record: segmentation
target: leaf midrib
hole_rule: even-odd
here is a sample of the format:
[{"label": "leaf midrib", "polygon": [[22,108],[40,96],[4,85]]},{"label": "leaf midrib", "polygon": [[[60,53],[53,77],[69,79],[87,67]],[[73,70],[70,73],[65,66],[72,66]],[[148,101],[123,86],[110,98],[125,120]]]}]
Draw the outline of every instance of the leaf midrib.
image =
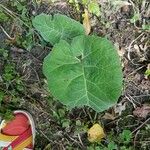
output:
[{"label": "leaf midrib", "polygon": [[85,94],[87,98],[87,104],[89,107],[89,100],[90,102],[88,95],[87,83],[85,73],[85,69],[83,64],[82,62],[82,66],[83,76],[85,88]]}]

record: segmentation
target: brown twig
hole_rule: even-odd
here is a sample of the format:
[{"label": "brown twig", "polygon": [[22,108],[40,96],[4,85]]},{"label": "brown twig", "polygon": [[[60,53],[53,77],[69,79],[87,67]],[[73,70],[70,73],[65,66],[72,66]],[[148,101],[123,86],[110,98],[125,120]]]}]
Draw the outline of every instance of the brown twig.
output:
[{"label": "brown twig", "polygon": [[1,25],[0,27],[4,33],[8,38],[9,40],[14,41],[15,39],[15,37],[12,38],[5,30]]},{"label": "brown twig", "polygon": [[135,150],[137,136],[140,131],[141,130],[138,130],[135,135],[133,143],[134,143],[134,148]]},{"label": "brown twig", "polygon": [[26,27],[30,28],[30,26],[24,22],[24,21],[19,18],[20,16],[16,13],[15,13],[4,6],[5,5],[0,4],[0,7],[4,8],[3,9],[10,17],[15,18],[22,22]]},{"label": "brown twig", "polygon": [[82,146],[84,146],[82,141],[81,138],[80,134],[78,134],[78,138]]},{"label": "brown twig", "polygon": [[[128,52],[127,56],[130,61],[131,61],[131,55],[130,57],[131,49],[131,48],[134,42],[140,38],[140,37],[144,35],[144,32],[142,33],[130,43],[128,50]],[[132,61],[133,65],[134,63]],[[135,64],[135,65],[139,65],[137,64]]]},{"label": "brown twig", "polygon": [[133,134],[134,133],[145,125],[150,119],[149,117],[145,122],[144,122],[137,128],[131,133]]}]

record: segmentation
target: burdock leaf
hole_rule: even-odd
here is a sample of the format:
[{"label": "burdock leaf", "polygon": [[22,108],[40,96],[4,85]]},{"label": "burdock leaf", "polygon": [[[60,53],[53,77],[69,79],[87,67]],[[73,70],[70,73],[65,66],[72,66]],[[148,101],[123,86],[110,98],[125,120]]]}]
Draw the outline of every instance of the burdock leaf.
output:
[{"label": "burdock leaf", "polygon": [[62,40],[57,44],[55,45],[50,54],[46,57],[44,61],[43,68],[44,73],[47,78],[49,88],[52,95],[62,102],[64,104],[72,108],[77,106],[78,107],[84,106],[84,105],[92,107],[95,110],[99,112],[105,110],[114,105],[117,101],[121,93],[122,85],[122,77],[121,64],[117,52],[114,48],[111,42],[106,39],[95,36],[87,36],[83,35],[74,38],[71,44],[67,43],[66,41]]},{"label": "burdock leaf", "polygon": [[75,37],[79,35],[85,34],[85,31],[83,25],[76,21],[64,15],[58,14],[53,15],[55,16],[49,15],[43,13],[35,17],[32,21],[33,25],[35,28],[41,35],[44,39],[45,41],[49,42],[53,45],[59,42],[61,38],[62,39],[67,41],[71,41],[73,37]]}]

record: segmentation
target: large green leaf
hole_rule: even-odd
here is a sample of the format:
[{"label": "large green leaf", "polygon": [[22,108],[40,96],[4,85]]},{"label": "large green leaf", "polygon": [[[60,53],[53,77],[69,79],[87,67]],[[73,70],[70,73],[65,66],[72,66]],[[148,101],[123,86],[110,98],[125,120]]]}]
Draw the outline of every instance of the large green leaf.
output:
[{"label": "large green leaf", "polygon": [[100,38],[96,36],[86,36],[82,35],[74,38],[71,44],[68,44],[66,41],[62,40],[57,44],[53,48],[51,53],[46,57],[44,61],[43,68],[44,73],[47,78],[48,84],[50,91],[53,95],[55,97],[59,100],[64,104],[72,108],[76,106],[78,107],[86,105],[91,107],[98,112],[107,109],[116,103],[121,93],[122,83],[122,74],[120,62],[117,52],[114,48],[111,42],[104,38]]},{"label": "large green leaf", "polygon": [[69,41],[74,37],[80,35],[85,34],[85,31],[83,25],[76,21],[64,15],[58,14],[56,14],[53,16],[45,14],[41,14],[35,17],[32,21],[33,25],[37,31],[39,31],[41,35],[44,39],[45,41],[50,42],[53,46],[56,43],[58,43],[60,39],[67,40],[65,41]]}]

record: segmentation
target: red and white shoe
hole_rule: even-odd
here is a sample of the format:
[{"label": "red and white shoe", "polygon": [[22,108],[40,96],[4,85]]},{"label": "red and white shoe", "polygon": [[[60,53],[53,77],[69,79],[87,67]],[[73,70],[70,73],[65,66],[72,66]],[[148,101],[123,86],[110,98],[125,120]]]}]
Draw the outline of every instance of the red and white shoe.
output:
[{"label": "red and white shoe", "polygon": [[35,137],[35,126],[34,121],[32,117],[29,113],[25,111],[17,110],[18,111],[14,111],[14,119],[8,122],[7,123],[4,119],[1,123],[0,126],[0,148],[2,148],[2,150],[33,150]]}]

